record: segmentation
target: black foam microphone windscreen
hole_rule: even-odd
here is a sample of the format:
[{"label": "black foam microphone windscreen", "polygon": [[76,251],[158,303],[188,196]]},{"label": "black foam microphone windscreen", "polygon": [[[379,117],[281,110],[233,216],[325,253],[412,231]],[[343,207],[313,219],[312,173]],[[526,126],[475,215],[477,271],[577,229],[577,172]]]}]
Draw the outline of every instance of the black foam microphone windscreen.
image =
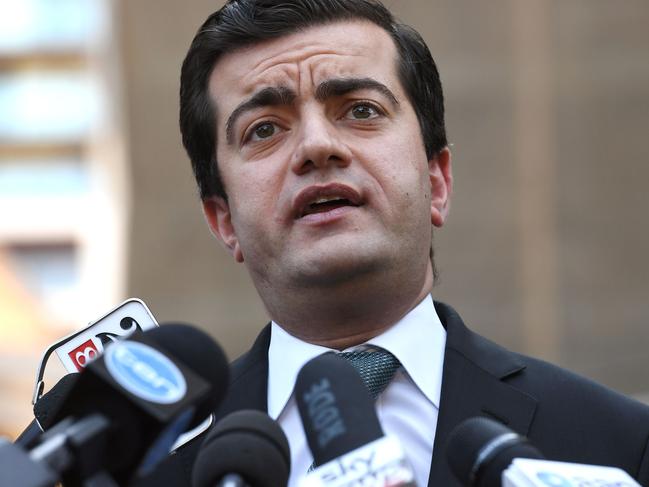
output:
[{"label": "black foam microphone windscreen", "polygon": [[162,348],[191,369],[212,386],[212,394],[207,397],[205,401],[199,404],[190,427],[194,427],[211,414],[216,409],[223,399],[227,391],[229,380],[229,366],[228,361],[221,347],[209,335],[197,328],[190,325],[179,323],[167,323],[148,331],[147,336],[157,342]]},{"label": "black foam microphone windscreen", "polygon": [[501,423],[485,417],[475,417],[466,420],[458,425],[451,433],[448,439],[446,450],[447,459],[452,472],[463,485],[469,487],[501,487],[502,472],[509,466],[514,458],[520,458],[543,459],[542,454],[523,437],[514,432]]},{"label": "black foam microphone windscreen", "polygon": [[79,374],[75,373],[71,373],[64,376],[47,392],[34,404],[33,410],[35,418],[28,426],[15,440],[15,444],[25,448],[30,448],[38,442],[44,431],[52,426],[52,412],[57,410],[62,402],[70,392],[78,379]]},{"label": "black foam microphone windscreen", "polygon": [[251,410],[242,410],[230,414],[217,423],[211,430],[204,441],[193,468],[192,483],[193,487],[215,487],[227,476],[233,474],[252,487],[274,487],[287,485],[290,469],[290,457],[288,441],[279,425],[263,412]]},{"label": "black foam microphone windscreen", "polygon": [[49,428],[52,424],[52,417],[51,413],[59,407],[59,405],[70,392],[76,383],[79,376],[77,373],[71,373],[64,376],[46,393],[34,404],[34,414],[40,425],[45,429]]},{"label": "black foam microphone windscreen", "polygon": [[374,406],[373,400],[355,368],[346,360],[337,356],[333,353],[327,353],[313,359],[303,366],[298,375],[295,388],[295,395],[307,440],[314,459],[314,466],[319,466],[384,436]]}]

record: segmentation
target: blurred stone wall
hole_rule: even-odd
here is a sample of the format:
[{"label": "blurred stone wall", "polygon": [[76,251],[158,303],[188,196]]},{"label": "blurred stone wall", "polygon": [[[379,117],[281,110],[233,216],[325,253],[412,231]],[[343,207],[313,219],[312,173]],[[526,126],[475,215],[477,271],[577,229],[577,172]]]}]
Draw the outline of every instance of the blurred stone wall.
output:
[{"label": "blurred stone wall", "polygon": [[[614,2],[603,0],[495,0],[487,3],[467,0],[395,0],[386,2],[400,18],[422,32],[438,64],[445,90],[448,132],[454,154],[455,192],[449,223],[436,234],[436,259],[442,275],[433,295],[455,306],[471,327],[509,348],[551,360],[627,393],[642,394],[649,389],[644,373],[649,367],[649,259],[645,256],[649,245],[649,143],[649,4],[641,0]],[[160,321],[187,321],[209,330],[227,349],[232,359],[246,349],[267,318],[243,267],[235,264],[211,236],[203,220],[189,163],[181,145],[178,127],[178,82],[181,62],[198,25],[223,2],[159,0],[120,1],[119,7],[133,192],[129,261],[128,294],[144,298]]]}]

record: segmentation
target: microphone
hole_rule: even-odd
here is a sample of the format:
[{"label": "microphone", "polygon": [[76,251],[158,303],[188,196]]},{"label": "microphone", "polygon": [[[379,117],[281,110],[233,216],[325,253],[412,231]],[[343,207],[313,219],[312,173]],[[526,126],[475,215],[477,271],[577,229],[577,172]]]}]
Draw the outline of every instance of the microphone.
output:
[{"label": "microphone", "polygon": [[143,333],[138,331],[128,339],[108,345],[103,355],[87,365],[51,413],[50,420],[55,426],[44,434],[41,442],[29,452],[33,461],[45,463],[61,474],[66,485],[78,485],[86,478],[100,472],[109,472],[121,485],[137,471],[135,475],[146,475],[167,455],[171,446],[179,434],[202,420],[219,404],[227,389],[228,375],[227,361],[221,349],[206,333],[187,325],[169,324]]},{"label": "microphone", "polygon": [[43,395],[33,408],[35,417],[41,427],[45,430],[50,428],[54,424],[52,418],[52,412],[59,408],[61,403],[67,396],[75,385],[79,375],[78,373],[69,373],[61,378],[52,388],[50,391]]},{"label": "microphone", "polygon": [[451,432],[447,444],[446,450],[447,460],[452,472],[462,485],[474,487],[500,487],[502,473],[511,463],[514,458],[525,458],[544,459],[543,455],[522,436],[518,435],[502,424],[485,417],[475,417],[464,421]]},{"label": "microphone", "polygon": [[241,410],[230,414],[218,422],[212,429],[204,441],[195,462],[192,475],[192,487],[274,487],[287,485],[290,469],[290,460],[289,445],[285,435],[279,425],[264,413],[254,410]]},{"label": "microphone", "polygon": [[[35,418],[14,442],[27,450],[39,440],[43,432],[52,425],[50,412],[62,399],[77,379],[78,374],[88,363],[102,354],[105,346],[117,340],[125,338],[135,331],[145,331],[157,327],[158,325],[150,310],[142,300],[131,297],[84,328],[58,340],[46,349],[37,368],[35,386],[32,399]],[[44,394],[45,382],[44,383],[45,368],[50,357],[55,353],[68,373],[53,386],[50,391]]]},{"label": "microphone", "polygon": [[[194,344],[202,341],[206,334],[199,331],[199,336],[194,336],[196,329],[189,325],[168,323],[163,326],[145,330],[148,336],[153,338],[167,351],[186,364],[194,371],[207,371],[206,381],[212,384],[227,384],[228,377],[210,377],[210,374],[227,374],[228,369],[221,366],[214,367],[209,363],[202,363],[210,356],[209,362],[217,360],[218,353],[205,350],[204,356],[194,353]],[[60,408],[62,402],[67,396],[78,380],[80,374],[75,372],[64,376],[46,393],[34,404],[34,413],[37,426],[33,422],[14,442],[24,448],[31,448],[41,436],[43,432],[54,425],[54,417],[52,413]],[[203,404],[201,411],[197,411],[195,419],[189,427],[193,427],[202,418],[208,418],[220,402],[218,395],[213,397],[213,405],[208,402]],[[183,327],[176,331],[176,326]],[[221,350],[219,356],[224,357]],[[225,358],[218,363],[223,364]]]},{"label": "microphone", "polygon": [[541,452],[531,445],[526,437],[519,435],[500,423],[484,417],[475,417],[464,421],[451,432],[448,440],[446,452],[448,463],[453,473],[464,487],[529,487],[536,486],[559,487],[571,487],[591,485],[605,487],[641,487],[627,473],[618,468],[551,461],[545,460]]},{"label": "microphone", "polygon": [[47,466],[33,461],[29,456],[28,452],[24,451],[21,447],[8,441],[7,439],[0,437],[0,485],[5,486],[38,487],[51,487],[55,485],[59,479],[57,474]]},{"label": "microphone", "polygon": [[229,363],[225,354],[220,346],[208,334],[193,326],[181,323],[168,323],[144,333],[157,342],[161,348],[188,367],[195,373],[212,386],[212,393],[207,396],[205,400],[198,403],[194,417],[189,427],[194,427],[210,415],[219,406],[226,394],[229,383]]},{"label": "microphone", "polygon": [[629,474],[619,468],[542,460],[520,458],[516,458],[510,467],[502,475],[502,487],[526,487],[539,485],[545,487],[586,487],[590,486],[603,487],[642,487]]},{"label": "microphone", "polygon": [[52,424],[50,412],[57,408],[63,399],[69,392],[76,382],[78,375],[77,373],[71,373],[64,376],[46,393],[34,404],[33,410],[35,418],[19,436],[15,439],[14,443],[24,449],[29,449],[40,440],[45,430],[50,428]]},{"label": "microphone", "polygon": [[303,366],[298,375],[295,388],[295,397],[309,447],[313,455],[315,469],[302,479],[300,487],[336,487],[345,485],[382,486],[415,486],[414,475],[400,444],[395,438],[385,437],[376,413],[373,400],[355,368],[347,361],[330,352],[313,359]]}]

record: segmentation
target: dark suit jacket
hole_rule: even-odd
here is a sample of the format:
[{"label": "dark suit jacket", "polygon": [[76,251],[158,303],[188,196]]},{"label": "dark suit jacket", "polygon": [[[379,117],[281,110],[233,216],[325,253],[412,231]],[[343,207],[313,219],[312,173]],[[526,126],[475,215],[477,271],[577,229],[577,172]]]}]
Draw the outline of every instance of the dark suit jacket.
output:
[{"label": "dark suit jacket", "polygon": [[[436,302],[435,307],[447,334],[439,415],[429,482],[430,487],[454,487],[460,485],[451,474],[444,454],[449,433],[464,419],[480,415],[495,418],[519,433],[528,436],[533,444],[549,459],[589,464],[607,465],[622,468],[644,485],[649,485],[649,408],[637,402],[551,364],[510,352],[467,329],[456,312],[447,305]],[[216,415],[216,420],[236,410],[247,409],[267,410],[268,349],[270,340],[270,327],[266,326],[250,350],[232,364],[231,389]],[[177,451],[150,478],[141,480],[137,485],[190,486],[192,465],[202,440],[198,437]]]}]

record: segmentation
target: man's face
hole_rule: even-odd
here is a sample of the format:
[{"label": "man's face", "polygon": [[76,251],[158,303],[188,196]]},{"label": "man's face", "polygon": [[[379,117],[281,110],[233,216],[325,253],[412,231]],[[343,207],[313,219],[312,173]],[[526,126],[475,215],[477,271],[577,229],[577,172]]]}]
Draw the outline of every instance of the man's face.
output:
[{"label": "man's face", "polygon": [[443,224],[450,190],[450,163],[447,149],[428,162],[416,115],[397,77],[397,51],[390,36],[376,25],[359,20],[312,27],[301,32],[228,53],[217,62],[210,79],[209,90],[217,112],[217,158],[228,199],[212,198],[203,203],[211,228],[240,262],[245,261],[257,286],[298,288],[313,285],[325,285],[389,268],[425,268],[431,240],[431,224]]}]

